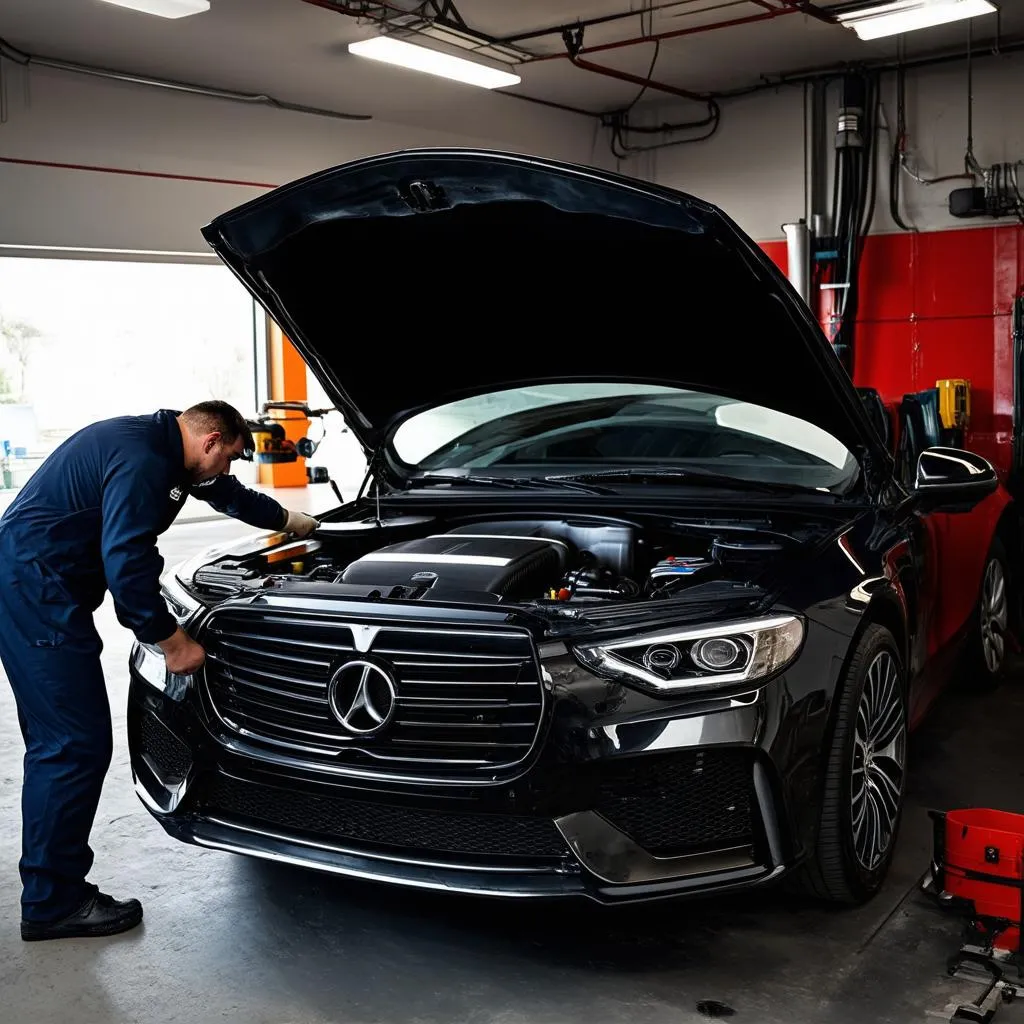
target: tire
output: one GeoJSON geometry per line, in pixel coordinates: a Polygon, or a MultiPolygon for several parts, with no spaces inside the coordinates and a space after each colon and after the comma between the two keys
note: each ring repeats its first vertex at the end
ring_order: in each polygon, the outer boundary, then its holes
{"type": "Polygon", "coordinates": [[[1011,581],[1009,571],[1009,560],[1004,544],[997,536],[993,540],[986,559],[979,596],[975,607],[967,650],[964,685],[976,692],[988,692],[996,688],[1007,675],[1010,648],[1008,637],[1011,627],[1011,581]]]}
{"type": "Polygon", "coordinates": [[[802,892],[834,904],[858,905],[868,901],[880,890],[890,866],[902,817],[905,789],[908,741],[908,721],[903,660],[891,632],[877,625],[868,626],[850,658],[837,692],[838,708],[827,764],[816,846],[797,879],[802,892]]]}

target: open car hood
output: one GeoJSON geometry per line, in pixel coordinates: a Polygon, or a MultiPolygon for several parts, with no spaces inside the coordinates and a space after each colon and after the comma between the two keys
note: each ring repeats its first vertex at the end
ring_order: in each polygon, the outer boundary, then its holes
{"type": "Polygon", "coordinates": [[[465,396],[525,385],[581,380],[619,380],[703,390],[776,409],[816,424],[855,452],[886,455],[846,374],[807,307],[764,253],[722,211],[689,195],[597,170],[502,153],[457,149],[404,151],[356,161],[295,181],[220,216],[202,230],[207,242],[290,337],[366,449],[375,450],[400,421],[415,412],[465,396]]]}

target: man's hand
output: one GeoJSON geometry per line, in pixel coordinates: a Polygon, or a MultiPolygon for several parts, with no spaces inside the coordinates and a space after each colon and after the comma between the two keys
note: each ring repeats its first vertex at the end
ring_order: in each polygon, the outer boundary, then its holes
{"type": "Polygon", "coordinates": [[[205,652],[202,646],[195,642],[179,627],[172,636],[158,645],[164,653],[168,671],[180,675],[189,675],[199,670],[205,662],[205,652]]]}
{"type": "Polygon", "coordinates": [[[292,510],[287,512],[287,518],[285,526],[285,532],[296,535],[300,539],[308,536],[318,529],[320,524],[317,520],[304,513],[292,510]]]}

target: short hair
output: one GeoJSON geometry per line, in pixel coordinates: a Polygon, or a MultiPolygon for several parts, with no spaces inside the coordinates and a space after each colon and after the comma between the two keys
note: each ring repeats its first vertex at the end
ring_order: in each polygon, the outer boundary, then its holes
{"type": "Polygon", "coordinates": [[[253,438],[245,417],[235,408],[226,402],[218,400],[209,400],[192,406],[180,415],[192,431],[202,434],[219,432],[227,444],[234,444],[239,437],[243,437],[243,448],[251,450],[255,447],[253,438]]]}

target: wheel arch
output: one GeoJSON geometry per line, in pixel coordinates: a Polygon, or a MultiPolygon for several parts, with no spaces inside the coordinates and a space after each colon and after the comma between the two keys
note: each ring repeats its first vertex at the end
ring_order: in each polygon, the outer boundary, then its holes
{"type": "MultiPolygon", "coordinates": [[[[843,687],[849,673],[852,661],[867,631],[874,625],[887,629],[893,637],[900,655],[906,680],[908,671],[911,636],[903,606],[896,591],[889,585],[873,594],[847,644],[836,679],[836,685],[831,697],[819,755],[820,769],[819,785],[824,786],[825,769],[835,733],[843,687]]],[[[905,686],[905,698],[909,701],[909,686],[905,686]]]]}
{"type": "Polygon", "coordinates": [[[867,608],[849,646],[844,664],[844,674],[852,656],[864,634],[871,625],[881,626],[891,633],[899,651],[905,673],[909,671],[910,659],[910,630],[905,613],[894,590],[886,589],[875,594],[867,608]]]}
{"type": "Polygon", "coordinates": [[[1021,508],[1016,499],[1010,501],[1002,511],[993,531],[993,537],[999,539],[1006,551],[1008,563],[1006,567],[1009,578],[1011,597],[1016,591],[1016,600],[1011,602],[1010,609],[1011,614],[1010,625],[1011,634],[1020,639],[1024,625],[1024,597],[1020,586],[1021,568],[1024,564],[1024,524],[1021,520],[1021,508]]]}

